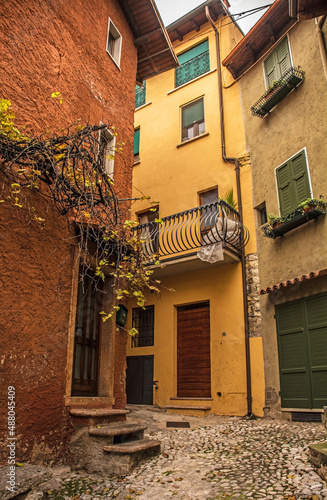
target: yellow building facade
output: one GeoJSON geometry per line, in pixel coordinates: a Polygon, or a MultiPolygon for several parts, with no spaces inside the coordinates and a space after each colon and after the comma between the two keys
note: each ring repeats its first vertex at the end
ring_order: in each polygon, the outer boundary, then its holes
{"type": "Polygon", "coordinates": [[[134,197],[150,196],[152,202],[138,200],[133,205],[133,217],[140,222],[139,234],[149,255],[149,268],[154,271],[153,278],[160,287],[160,294],[148,293],[145,310],[129,302],[128,326],[138,329],[139,335],[130,339],[127,351],[127,403],[154,404],[173,412],[200,415],[211,413],[225,415],[263,414],[264,400],[264,370],[257,291],[256,244],[252,203],[251,169],[246,147],[238,84],[225,81],[222,73],[222,107],[219,95],[219,61],[217,47],[221,58],[225,57],[243,36],[220,0],[209,0],[207,13],[203,4],[166,28],[180,62],[179,68],[147,80],[139,92],[135,117],[135,159],[133,173],[134,197]],[[232,189],[235,202],[242,200],[241,214],[222,201],[232,189]],[[244,307],[244,290],[249,292],[249,299],[244,307]],[[240,194],[236,173],[239,164],[240,194]],[[221,121],[223,125],[223,139],[221,132],[221,121]],[[221,106],[224,112],[221,120],[221,106]]]}

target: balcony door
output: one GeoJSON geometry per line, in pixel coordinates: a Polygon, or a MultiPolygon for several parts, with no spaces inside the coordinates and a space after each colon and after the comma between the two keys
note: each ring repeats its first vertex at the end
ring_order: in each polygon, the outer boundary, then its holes
{"type": "Polygon", "coordinates": [[[193,304],[177,308],[177,397],[185,397],[196,398],[211,397],[211,374],[210,351],[210,316],[209,301],[197,304],[193,304]]]}

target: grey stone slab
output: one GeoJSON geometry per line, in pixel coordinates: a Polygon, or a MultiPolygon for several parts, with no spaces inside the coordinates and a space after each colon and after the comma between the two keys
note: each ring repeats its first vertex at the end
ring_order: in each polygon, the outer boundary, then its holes
{"type": "Polygon", "coordinates": [[[48,481],[52,476],[52,469],[36,465],[24,464],[22,467],[14,466],[12,470],[10,465],[0,469],[0,496],[1,500],[8,500],[16,497],[17,495],[25,493],[37,487],[42,483],[48,481]]]}

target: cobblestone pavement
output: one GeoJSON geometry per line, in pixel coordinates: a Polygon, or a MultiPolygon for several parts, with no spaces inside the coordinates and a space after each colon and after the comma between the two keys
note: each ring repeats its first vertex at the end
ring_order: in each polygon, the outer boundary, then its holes
{"type": "Polygon", "coordinates": [[[84,500],[103,498],[113,498],[121,500],[154,500],[177,499],[201,500],[232,499],[238,500],[255,499],[269,500],[300,499],[327,499],[327,485],[317,474],[314,468],[308,460],[307,447],[309,443],[326,440],[326,431],[321,423],[296,423],[263,419],[253,420],[210,416],[204,419],[189,418],[165,414],[160,420],[154,412],[140,412],[148,420],[150,437],[161,439],[162,444],[160,455],[140,465],[129,475],[124,478],[101,479],[97,477],[80,474],[71,475],[64,480],[60,497],[50,494],[48,498],[78,498],[84,500]],[[167,421],[182,420],[191,421],[191,429],[173,429],[164,427],[167,421]]]}

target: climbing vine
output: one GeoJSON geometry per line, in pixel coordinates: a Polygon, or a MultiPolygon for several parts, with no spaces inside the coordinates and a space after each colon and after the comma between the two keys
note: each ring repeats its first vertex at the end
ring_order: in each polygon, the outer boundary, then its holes
{"type": "MultiPolygon", "coordinates": [[[[75,227],[75,241],[79,248],[83,266],[83,273],[93,276],[96,286],[108,276],[113,277],[113,287],[115,298],[111,309],[101,312],[104,321],[113,317],[120,301],[128,297],[135,297],[138,305],[143,307],[145,302],[144,290],[148,289],[158,291],[158,282],[150,280],[152,272],[146,268],[145,257],[142,251],[142,243],[133,229],[136,223],[128,219],[128,210],[122,206],[115,192],[114,182],[106,169],[106,159],[113,159],[113,153],[122,157],[122,145],[117,145],[114,151],[108,151],[104,133],[109,129],[112,135],[118,135],[113,127],[105,124],[101,125],[77,124],[57,134],[31,137],[20,132],[13,122],[15,118],[10,101],[0,98],[0,168],[9,185],[9,192],[4,196],[4,190],[0,202],[8,201],[20,208],[29,205],[28,194],[31,190],[52,201],[61,215],[68,217],[75,227]],[[95,269],[95,273],[91,273],[90,269],[95,269]]],[[[30,209],[34,220],[43,227],[47,222],[31,206],[30,209]]],[[[129,334],[135,335],[136,331],[132,329],[129,334]]]]}

